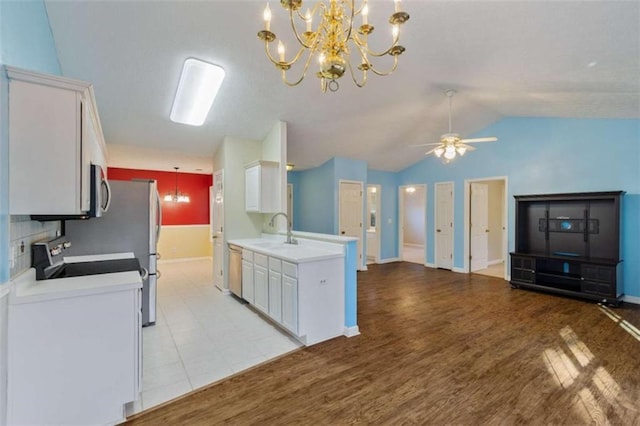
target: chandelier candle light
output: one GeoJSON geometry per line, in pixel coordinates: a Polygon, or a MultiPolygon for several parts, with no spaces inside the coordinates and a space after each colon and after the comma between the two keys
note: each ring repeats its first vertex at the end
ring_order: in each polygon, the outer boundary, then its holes
{"type": "Polygon", "coordinates": [[[289,11],[289,18],[294,35],[300,47],[292,60],[286,61],[285,47],[280,39],[277,44],[277,60],[271,53],[269,44],[276,40],[276,34],[271,31],[271,12],[268,2],[263,14],[265,28],[258,32],[258,37],[265,42],[265,49],[267,57],[281,72],[284,83],[290,86],[296,86],[304,79],[312,59],[316,57],[320,68],[316,75],[320,79],[322,92],[335,91],[340,87],[337,81],[348,70],[356,86],[362,87],[366,84],[368,70],[379,76],[389,75],[397,69],[398,58],[406,49],[399,44],[399,27],[409,19],[409,14],[400,9],[400,0],[394,0],[395,10],[389,19],[392,29],[392,42],[389,48],[380,52],[372,51],[368,45],[368,37],[374,30],[374,26],[369,24],[368,19],[369,9],[368,0],[362,0],[356,7],[356,0],[326,0],[316,2],[312,9],[307,9],[303,15],[300,10],[302,6],[303,0],[280,0],[281,7],[289,11]],[[373,57],[381,57],[387,55],[393,56],[393,64],[390,70],[380,72],[369,60],[373,57]],[[287,80],[286,72],[306,54],[301,77],[295,81],[287,80]],[[360,78],[356,76],[351,58],[352,53],[358,63],[357,68],[360,72],[360,78]],[[314,31],[313,22],[315,16],[319,16],[320,21],[314,31]],[[305,26],[305,31],[300,32],[296,25],[296,21],[305,26]],[[360,15],[360,26],[355,20],[360,15]]]}
{"type": "Polygon", "coordinates": [[[176,175],[175,182],[175,191],[173,194],[169,192],[164,197],[164,201],[169,202],[186,203],[190,203],[190,197],[186,194],[178,192],[178,171],[179,167],[174,167],[176,175]]]}

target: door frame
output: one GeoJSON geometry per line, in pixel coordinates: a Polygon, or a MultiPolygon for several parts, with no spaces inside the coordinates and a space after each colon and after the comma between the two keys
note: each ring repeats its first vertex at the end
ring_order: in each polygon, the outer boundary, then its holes
{"type": "MultiPolygon", "coordinates": [[[[215,178],[219,173],[222,186],[222,199],[221,218],[222,220],[220,225],[222,230],[220,233],[220,237],[216,236],[216,232],[212,232],[213,258],[213,284],[224,294],[230,294],[227,283],[227,269],[225,266],[228,261],[228,246],[227,248],[224,227],[224,190],[225,186],[224,169],[213,171],[213,192],[215,197],[215,188],[216,182],[215,178]],[[215,278],[216,272],[215,268],[216,266],[216,243],[219,238],[221,239],[220,244],[220,251],[218,260],[221,261],[220,268],[222,275],[218,283],[215,278]]],[[[210,224],[210,228],[213,229],[213,202],[210,206],[212,223],[210,224]]],[[[216,202],[213,198],[211,201],[216,202]]]]}
{"type": "Polygon", "coordinates": [[[503,276],[505,280],[510,280],[508,264],[509,264],[508,233],[509,228],[508,205],[508,176],[496,176],[494,177],[479,178],[469,179],[465,179],[464,185],[464,260],[463,269],[465,273],[471,273],[470,268],[470,237],[471,189],[471,183],[483,183],[489,181],[497,181],[501,180],[504,182],[503,215],[503,220],[504,226],[502,241],[503,249],[504,267],[503,276]]]}
{"type": "Polygon", "coordinates": [[[364,182],[362,181],[339,179],[338,184],[338,200],[337,235],[340,235],[341,222],[341,184],[344,183],[358,184],[360,186],[361,200],[360,229],[360,238],[359,236],[360,243],[357,247],[358,251],[357,255],[359,260],[357,263],[357,270],[363,271],[367,271],[364,245],[366,243],[364,231],[365,233],[364,223],[366,223],[365,218],[365,208],[366,204],[364,201],[364,182]]]}
{"type": "Polygon", "coordinates": [[[420,187],[424,189],[425,199],[424,209],[425,233],[424,238],[423,261],[423,266],[432,266],[427,264],[427,252],[428,230],[427,222],[428,210],[427,211],[428,203],[428,184],[408,184],[406,185],[402,185],[398,187],[398,259],[403,262],[404,232],[404,209],[406,189],[410,187],[420,187]]]}
{"type": "MultiPolygon", "coordinates": [[[[376,198],[376,222],[375,229],[377,241],[376,245],[377,249],[373,255],[375,264],[379,264],[381,256],[381,234],[380,236],[381,229],[380,225],[381,217],[381,203],[382,185],[376,184],[367,184],[367,193],[370,186],[371,187],[375,187],[377,195],[376,198]]],[[[365,209],[365,219],[369,218],[368,201],[367,201],[365,209]]],[[[366,249],[365,251],[365,256],[369,255],[366,249]]],[[[367,226],[365,229],[365,234],[366,236],[366,231],[369,227],[367,226]]],[[[369,223],[368,220],[364,223],[369,223]]]]}
{"type": "Polygon", "coordinates": [[[442,181],[434,183],[434,233],[434,268],[438,267],[437,232],[438,221],[437,210],[437,191],[438,185],[451,185],[451,196],[452,204],[451,213],[452,211],[451,224],[451,271],[455,272],[459,272],[454,264],[455,256],[454,257],[455,251],[455,181],[442,181]]]}

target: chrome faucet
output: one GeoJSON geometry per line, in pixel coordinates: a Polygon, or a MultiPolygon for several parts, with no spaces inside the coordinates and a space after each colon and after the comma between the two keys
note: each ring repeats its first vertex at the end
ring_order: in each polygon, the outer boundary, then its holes
{"type": "Polygon", "coordinates": [[[286,243],[289,244],[298,244],[297,240],[293,237],[291,223],[286,213],[282,212],[278,212],[271,217],[269,222],[269,226],[273,227],[275,223],[274,221],[277,216],[281,215],[285,217],[287,224],[287,236],[286,243]]]}

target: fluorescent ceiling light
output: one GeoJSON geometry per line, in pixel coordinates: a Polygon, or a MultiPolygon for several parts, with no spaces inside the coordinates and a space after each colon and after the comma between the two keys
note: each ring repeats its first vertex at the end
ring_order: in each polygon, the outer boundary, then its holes
{"type": "Polygon", "coordinates": [[[178,123],[199,126],[203,124],[206,118],[224,78],[225,74],[224,70],[219,66],[201,61],[193,58],[190,58],[185,61],[170,116],[171,120],[178,123]]]}

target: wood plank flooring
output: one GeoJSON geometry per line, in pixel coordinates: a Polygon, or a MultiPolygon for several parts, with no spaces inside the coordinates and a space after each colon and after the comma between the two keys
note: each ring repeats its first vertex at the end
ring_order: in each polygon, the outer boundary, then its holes
{"type": "Polygon", "coordinates": [[[583,424],[587,423],[640,424],[640,331],[640,307],[628,304],[612,309],[579,300],[523,290],[514,290],[502,279],[430,269],[416,264],[401,262],[369,266],[369,272],[358,272],[358,322],[362,335],[348,339],[341,337],[301,350],[184,397],[157,409],[139,414],[128,423],[133,425],[290,424],[583,424]]]}

